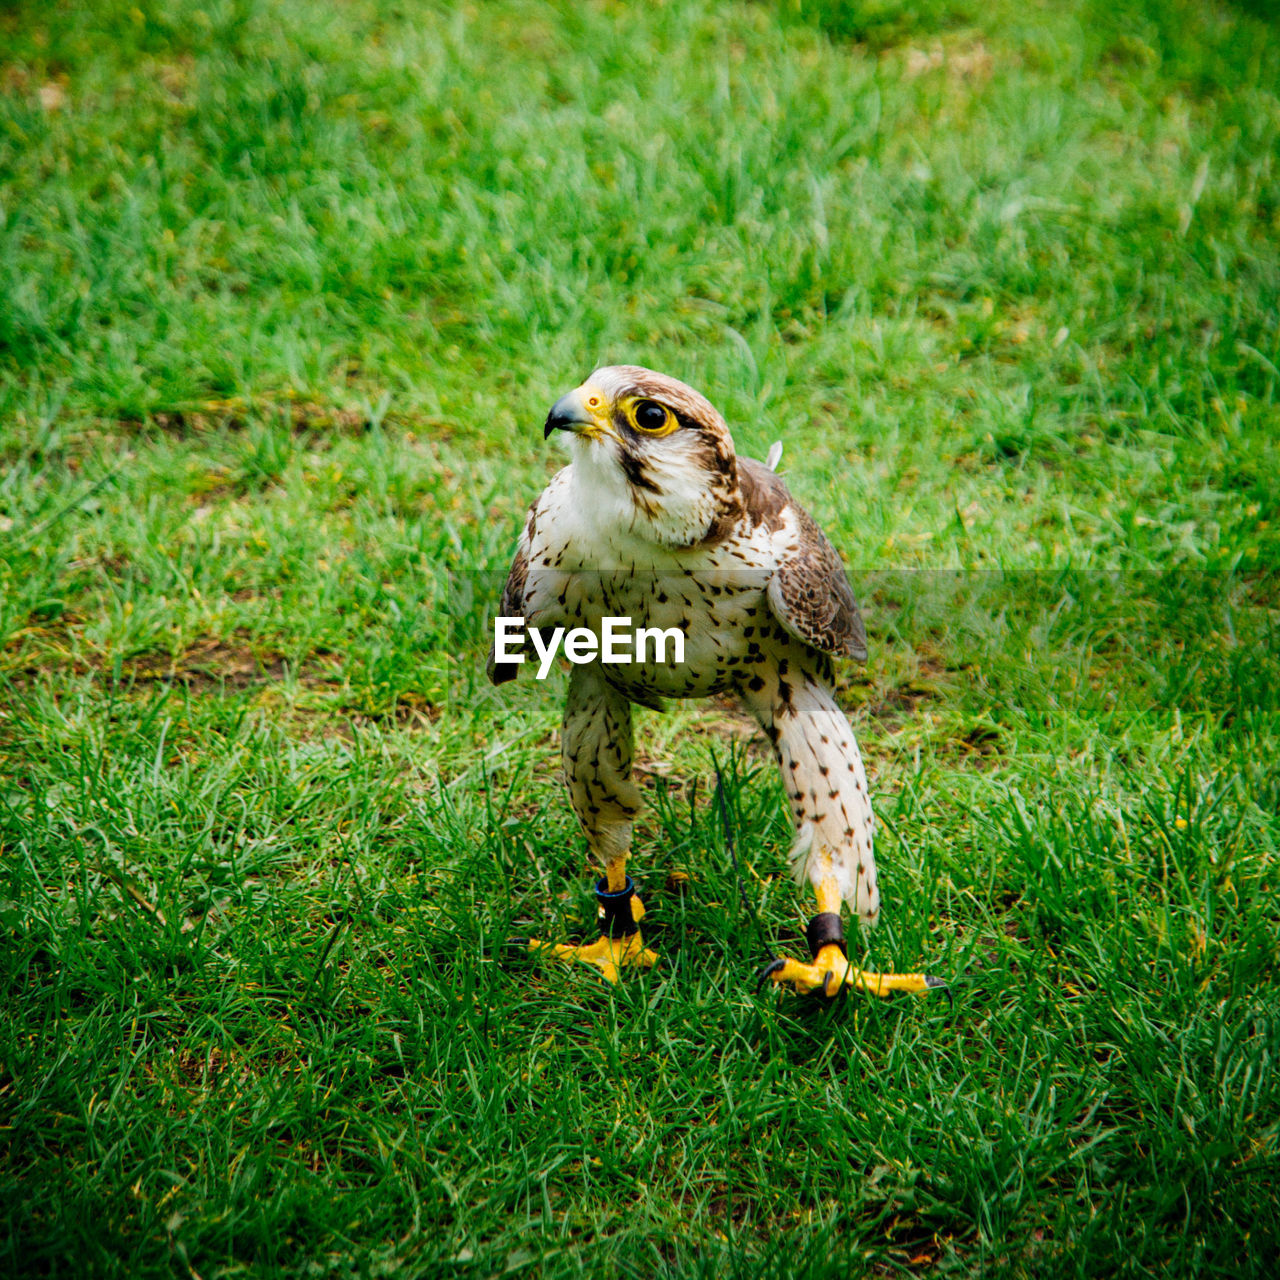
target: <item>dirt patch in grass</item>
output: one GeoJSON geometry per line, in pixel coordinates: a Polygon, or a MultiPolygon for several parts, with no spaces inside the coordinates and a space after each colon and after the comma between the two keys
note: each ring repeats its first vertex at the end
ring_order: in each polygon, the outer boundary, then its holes
{"type": "MultiPolygon", "coordinates": [[[[153,413],[138,419],[119,419],[110,425],[131,433],[141,426],[150,426],[182,439],[208,434],[220,430],[243,431],[255,423],[286,420],[296,435],[360,435],[377,422],[396,423],[413,430],[430,430],[434,441],[448,440],[457,424],[451,419],[394,412],[374,416],[367,407],[326,403],[285,397],[281,399],[255,399],[251,401],[235,398],[188,407],[178,407],[153,413]]],[[[377,391],[370,391],[370,399],[377,400],[377,391]]]]}
{"type": "Polygon", "coordinates": [[[709,700],[713,713],[705,724],[708,730],[714,728],[738,744],[746,758],[753,761],[772,760],[773,756],[768,742],[755,718],[745,710],[734,694],[720,694],[709,700]]]}
{"type": "MultiPolygon", "coordinates": [[[[324,652],[309,655],[304,661],[295,663],[277,650],[255,646],[244,631],[236,631],[225,637],[200,637],[176,654],[154,648],[121,659],[118,679],[125,684],[177,683],[196,691],[230,690],[238,691],[279,682],[293,672],[304,683],[319,686],[336,683],[335,656],[324,652]]],[[[82,654],[72,655],[62,669],[111,681],[116,667],[114,654],[82,654]]],[[[17,669],[16,675],[30,679],[50,670],[49,653],[41,653],[17,669]]],[[[74,628],[65,624],[82,622],[69,613],[59,620],[61,637],[69,638],[74,628]]]]}
{"type": "MultiPolygon", "coordinates": [[[[910,656],[909,670],[877,672],[870,699],[865,705],[865,714],[880,732],[892,735],[918,716],[924,704],[942,699],[946,692],[944,684],[951,669],[937,654],[918,651],[910,656]]],[[[849,685],[842,682],[842,689],[848,691],[849,685]]]]}
{"type": "Polygon", "coordinates": [[[920,687],[914,684],[908,684],[890,689],[867,709],[869,715],[883,732],[892,733],[899,729],[908,721],[914,718],[921,703],[938,696],[936,691],[920,687]]]}
{"type": "MultiPolygon", "coordinates": [[[[369,426],[369,414],[363,409],[322,404],[312,401],[254,402],[233,399],[224,401],[213,401],[196,408],[176,408],[149,415],[147,422],[163,431],[184,438],[206,434],[220,429],[243,430],[254,420],[263,421],[283,414],[295,432],[303,432],[319,429],[348,433],[363,430],[369,426]]],[[[121,426],[136,427],[139,423],[122,419],[121,426]]]]}
{"type": "Polygon", "coordinates": [[[175,655],[152,651],[131,657],[121,664],[121,677],[132,682],[174,682],[196,689],[222,687],[239,690],[284,679],[288,673],[288,664],[281,654],[271,652],[259,653],[248,644],[236,638],[229,640],[204,638],[187,647],[182,653],[175,655]]]}
{"type": "Polygon", "coordinates": [[[347,720],[356,726],[373,725],[395,725],[399,727],[425,726],[435,723],[442,716],[443,708],[422,695],[408,691],[397,696],[394,701],[384,707],[370,708],[367,703],[359,703],[356,709],[348,708],[347,720]]]}
{"type": "MultiPolygon", "coordinates": [[[[277,649],[254,642],[243,628],[221,637],[203,636],[176,653],[154,647],[122,658],[117,671],[117,653],[92,650],[78,638],[85,619],[69,611],[36,631],[30,628],[1,649],[11,663],[4,675],[17,691],[30,689],[36,681],[53,673],[87,676],[104,685],[118,685],[124,690],[172,683],[195,693],[213,695],[267,688],[291,678],[310,692],[337,692],[344,685],[340,657],[328,650],[320,649],[299,658],[290,658],[277,649]],[[34,634],[39,643],[30,644],[34,634]]],[[[436,710],[416,703],[393,708],[395,721],[402,724],[424,715],[434,720],[436,710]]],[[[377,714],[361,715],[365,706],[354,701],[346,710],[356,712],[355,719],[384,719],[377,714]]]]}
{"type": "Polygon", "coordinates": [[[294,662],[276,650],[256,647],[238,632],[227,639],[201,638],[177,655],[154,652],[137,655],[121,664],[121,679],[127,683],[176,683],[196,693],[236,692],[262,688],[294,678],[300,686],[314,693],[327,691],[338,696],[321,708],[309,707],[307,713],[341,717],[351,728],[379,725],[405,728],[430,726],[441,717],[442,706],[420,693],[408,690],[387,701],[369,696],[369,691],[344,687],[340,658],[325,649],[294,662]]]}

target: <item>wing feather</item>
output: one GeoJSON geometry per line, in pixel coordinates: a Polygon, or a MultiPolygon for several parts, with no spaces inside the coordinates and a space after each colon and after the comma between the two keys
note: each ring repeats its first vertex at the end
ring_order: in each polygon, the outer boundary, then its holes
{"type": "Polygon", "coordinates": [[[785,629],[801,641],[825,653],[865,660],[867,656],[865,627],[839,555],[818,526],[792,496],[780,478],[751,459],[739,457],[739,478],[748,517],[757,522],[768,522],[771,528],[782,529],[789,521],[795,529],[795,548],[777,565],[766,589],[770,607],[785,629]]]}
{"type": "MultiPolygon", "coordinates": [[[[497,617],[523,617],[525,613],[525,594],[529,562],[536,531],[539,498],[531,505],[502,594],[497,617]]],[[[492,684],[498,685],[517,678],[521,664],[508,662],[500,663],[495,660],[495,649],[491,646],[486,665],[486,672],[492,684]]]]}

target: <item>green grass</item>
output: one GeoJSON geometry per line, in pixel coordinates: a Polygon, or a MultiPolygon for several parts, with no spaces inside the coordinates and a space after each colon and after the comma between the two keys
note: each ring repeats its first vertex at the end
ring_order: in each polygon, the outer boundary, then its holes
{"type": "Polygon", "coordinates": [[[119,3],[10,3],[0,15],[0,1273],[19,1275],[563,1276],[1268,1275],[1280,1250],[1280,509],[1280,35],[1264,1],[1086,0],[1061,4],[807,0],[730,4],[119,3]],[[490,689],[480,672],[486,620],[526,506],[560,459],[540,438],[545,407],[598,363],[628,358],[689,378],[724,409],[744,453],[784,438],[787,480],[840,545],[866,609],[872,660],[841,673],[880,814],[884,923],[865,944],[871,962],[955,976],[957,1000],[814,1003],[754,993],[753,972],[772,947],[797,951],[808,904],[786,877],[787,820],[764,747],[726,703],[640,716],[645,813],[634,859],[661,965],[610,990],[587,975],[538,970],[503,949],[509,934],[589,931],[588,859],[555,773],[562,680],[490,689]],[[748,913],[713,804],[713,756],[724,766],[748,913]]]}

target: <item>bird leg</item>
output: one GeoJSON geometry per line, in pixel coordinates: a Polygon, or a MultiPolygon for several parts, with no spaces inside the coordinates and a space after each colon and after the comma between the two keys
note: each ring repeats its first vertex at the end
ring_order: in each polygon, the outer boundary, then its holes
{"type": "Polygon", "coordinates": [[[779,659],[776,669],[761,669],[738,687],[739,695],[757,718],[774,748],[798,834],[790,854],[796,879],[814,884],[819,908],[806,930],[812,963],[779,956],[766,967],[761,978],[789,984],[801,993],[820,992],[830,997],[849,986],[881,996],[897,991],[923,992],[946,984],[923,974],[878,973],[858,968],[848,960],[840,912],[846,900],[866,925],[874,924],[879,915],[880,899],[873,849],[874,823],[864,768],[852,728],[832,694],[830,667],[793,655],[779,659]]]}
{"type": "Polygon", "coordinates": [[[644,947],[639,925],[645,910],[626,871],[634,817],[640,808],[641,794],[632,779],[632,718],[629,700],[609,684],[596,664],[581,664],[572,668],[562,731],[562,760],[571,803],[594,857],[605,866],[605,874],[595,886],[601,937],[586,945],[554,944],[531,940],[528,947],[546,958],[592,965],[613,983],[618,980],[621,967],[652,967],[658,956],[644,947]]]}
{"type": "Polygon", "coordinates": [[[652,967],[657,959],[656,953],[644,947],[638,924],[645,912],[643,904],[636,894],[634,882],[625,872],[625,859],[608,864],[605,876],[594,885],[598,908],[597,915],[601,936],[591,944],[554,944],[532,939],[528,943],[530,949],[547,958],[568,962],[578,962],[594,966],[611,982],[618,982],[623,967],[652,967]]]}
{"type": "Polygon", "coordinates": [[[828,875],[817,886],[818,911],[805,930],[813,960],[810,965],[787,957],[777,957],[762,971],[761,980],[771,979],[776,985],[789,984],[800,994],[820,993],[830,998],[849,985],[876,996],[886,996],[895,991],[922,993],[947,986],[942,979],[923,974],[880,973],[858,968],[848,960],[840,911],[842,896],[836,877],[828,875]]]}

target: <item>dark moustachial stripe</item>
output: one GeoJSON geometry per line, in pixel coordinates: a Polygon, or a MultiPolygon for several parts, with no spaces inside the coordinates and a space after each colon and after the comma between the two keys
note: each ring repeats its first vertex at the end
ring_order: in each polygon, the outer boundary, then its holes
{"type": "Polygon", "coordinates": [[[629,484],[634,488],[645,490],[655,495],[662,496],[663,490],[647,472],[643,458],[629,449],[623,449],[620,455],[620,464],[629,484]]]}

